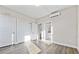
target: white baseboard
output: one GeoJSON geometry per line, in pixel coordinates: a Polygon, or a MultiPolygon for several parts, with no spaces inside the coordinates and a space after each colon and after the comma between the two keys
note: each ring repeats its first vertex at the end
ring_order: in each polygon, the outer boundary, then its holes
{"type": "Polygon", "coordinates": [[[15,44],[23,43],[25,41],[19,41],[21,42],[16,42],[15,44]]]}
{"type": "MultiPolygon", "coordinates": [[[[12,43],[8,44],[2,45],[0,45],[0,47],[3,47],[12,45],[12,43]]],[[[24,43],[23,42],[25,41],[20,41],[15,43],[14,44],[24,43]]]]}
{"type": "Polygon", "coordinates": [[[54,43],[65,46],[75,48],[77,49],[77,46],[70,45],[57,42],[54,41],[53,43],[54,43]]]}
{"type": "Polygon", "coordinates": [[[5,45],[0,45],[0,47],[4,47],[12,45],[13,44],[9,44],[5,45]]]}

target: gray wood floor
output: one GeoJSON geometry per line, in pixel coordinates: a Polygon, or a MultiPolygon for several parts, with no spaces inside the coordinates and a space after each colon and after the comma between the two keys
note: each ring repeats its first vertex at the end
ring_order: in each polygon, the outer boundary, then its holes
{"type": "MultiPolygon", "coordinates": [[[[41,41],[37,42],[38,41],[31,41],[42,50],[41,51],[39,54],[78,54],[78,53],[77,49],[64,46],[52,43],[53,44],[48,45],[45,43],[41,41]]],[[[4,47],[0,48],[0,54],[29,54],[29,52],[26,45],[28,43],[21,43],[16,45],[4,47]]]]}

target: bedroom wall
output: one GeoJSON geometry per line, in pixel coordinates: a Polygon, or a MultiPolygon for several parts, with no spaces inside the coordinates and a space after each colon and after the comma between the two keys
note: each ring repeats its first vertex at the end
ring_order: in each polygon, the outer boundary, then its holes
{"type": "Polygon", "coordinates": [[[53,37],[53,41],[54,43],[67,46],[77,48],[77,7],[76,6],[72,6],[72,7],[61,10],[60,9],[61,15],[60,16],[52,18],[49,18],[49,16],[43,18],[38,20],[38,22],[43,23],[41,24],[45,24],[47,22],[51,21],[53,25],[52,28],[53,26],[53,30],[54,34],[52,35],[53,37]]]}
{"type": "Polygon", "coordinates": [[[54,33],[53,38],[54,36],[54,42],[56,42],[56,43],[68,46],[72,47],[77,48],[77,8],[75,7],[74,7],[61,11],[61,15],[57,18],[55,19],[59,21],[56,21],[53,25],[54,29],[54,33]]]}

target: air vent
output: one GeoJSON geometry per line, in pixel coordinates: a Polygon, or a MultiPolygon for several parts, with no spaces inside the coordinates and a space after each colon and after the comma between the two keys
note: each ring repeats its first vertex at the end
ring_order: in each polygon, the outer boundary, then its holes
{"type": "Polygon", "coordinates": [[[60,12],[56,11],[54,12],[53,12],[48,16],[51,18],[56,17],[60,15],[60,12]]]}

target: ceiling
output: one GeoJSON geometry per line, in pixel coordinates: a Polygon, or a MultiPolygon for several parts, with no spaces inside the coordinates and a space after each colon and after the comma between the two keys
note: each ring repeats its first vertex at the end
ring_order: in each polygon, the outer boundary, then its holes
{"type": "Polygon", "coordinates": [[[55,11],[58,10],[65,8],[70,7],[69,5],[42,5],[38,6],[30,5],[5,5],[5,7],[9,8],[15,11],[25,15],[28,16],[29,16],[36,19],[44,16],[49,14],[50,13],[55,11]]]}

